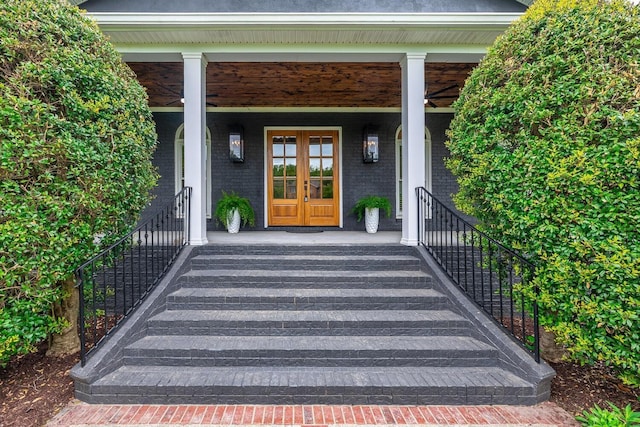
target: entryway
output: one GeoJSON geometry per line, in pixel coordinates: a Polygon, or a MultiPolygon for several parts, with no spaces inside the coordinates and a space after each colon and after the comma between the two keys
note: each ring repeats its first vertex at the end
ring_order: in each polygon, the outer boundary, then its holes
{"type": "Polygon", "coordinates": [[[267,205],[269,226],[340,226],[339,133],[337,129],[269,129],[267,133],[267,205]]]}

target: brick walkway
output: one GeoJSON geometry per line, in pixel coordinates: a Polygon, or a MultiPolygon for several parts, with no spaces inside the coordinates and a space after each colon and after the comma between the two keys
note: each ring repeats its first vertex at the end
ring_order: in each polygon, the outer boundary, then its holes
{"type": "Polygon", "coordinates": [[[377,425],[446,426],[574,426],[578,425],[568,413],[550,402],[531,407],[513,406],[345,406],[277,405],[271,406],[261,405],[91,405],[74,401],[48,423],[47,427],[98,426],[201,426],[238,426],[243,425],[320,427],[327,426],[372,426],[377,425]]]}

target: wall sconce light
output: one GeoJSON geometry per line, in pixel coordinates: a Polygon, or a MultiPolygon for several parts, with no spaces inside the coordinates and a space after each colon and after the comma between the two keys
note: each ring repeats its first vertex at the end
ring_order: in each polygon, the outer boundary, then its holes
{"type": "Polygon", "coordinates": [[[230,128],[229,135],[229,152],[230,160],[234,162],[244,162],[244,147],[243,128],[240,126],[234,126],[230,128]]]}
{"type": "Polygon", "coordinates": [[[363,161],[366,163],[373,163],[378,161],[379,155],[379,142],[378,131],[376,127],[370,126],[366,126],[363,131],[363,161]]]}

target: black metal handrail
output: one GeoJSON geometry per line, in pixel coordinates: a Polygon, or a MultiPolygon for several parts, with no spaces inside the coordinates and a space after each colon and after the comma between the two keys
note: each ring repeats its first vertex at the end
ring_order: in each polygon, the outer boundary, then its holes
{"type": "Polygon", "coordinates": [[[85,365],[89,353],[97,348],[103,341],[143,300],[166,273],[183,248],[189,241],[189,227],[191,188],[185,186],[170,203],[132,231],[84,264],[76,270],[77,286],[80,295],[79,314],[79,330],[81,345],[81,365],[85,365]]]}
{"type": "Polygon", "coordinates": [[[529,287],[533,278],[535,269],[533,264],[514,251],[506,247],[479,230],[437,199],[423,187],[417,187],[416,192],[418,199],[418,240],[433,257],[442,269],[465,294],[513,336],[522,346],[533,354],[536,361],[540,363],[539,326],[537,298],[538,292],[537,287],[529,287]]]}

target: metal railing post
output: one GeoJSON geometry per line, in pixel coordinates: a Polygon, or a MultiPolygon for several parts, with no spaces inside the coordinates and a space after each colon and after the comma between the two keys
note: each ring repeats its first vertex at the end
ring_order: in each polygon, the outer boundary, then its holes
{"type": "Polygon", "coordinates": [[[77,279],[76,287],[80,296],[78,317],[81,348],[80,353],[82,367],[86,364],[87,356],[128,316],[135,310],[169,269],[183,248],[189,243],[188,222],[191,188],[187,187],[177,194],[171,203],[123,237],[82,265],[75,272],[77,279]],[[169,229],[178,227],[177,222],[171,220],[171,215],[183,217],[183,237],[178,244],[172,237],[176,230],[169,229]],[[86,291],[87,269],[90,269],[91,285],[91,293],[86,291]],[[170,208],[177,203],[181,204],[182,213],[170,208]],[[87,331],[86,320],[89,315],[93,320],[87,331]],[[141,249],[143,231],[145,238],[145,250],[141,249]],[[185,226],[187,231],[187,239],[184,239],[185,226]],[[87,333],[91,339],[87,343],[87,333]],[[133,247],[138,244],[138,251],[133,247]],[[88,304],[91,311],[87,312],[88,304]]]}
{"type": "Polygon", "coordinates": [[[479,230],[437,199],[422,186],[415,189],[419,204],[418,211],[419,230],[418,243],[423,246],[443,270],[462,292],[492,318],[499,325],[517,339],[521,346],[531,352],[538,363],[540,359],[538,298],[539,290],[536,286],[533,290],[533,297],[527,299],[527,280],[534,280],[535,266],[520,255],[479,230]],[[438,229],[430,231],[438,234],[439,238],[429,239],[420,231],[426,222],[426,214],[420,208],[421,200],[428,199],[434,212],[432,221],[440,223],[438,229]],[[533,343],[529,343],[528,328],[532,329],[533,343]],[[521,331],[517,331],[516,320],[520,322],[521,331]],[[471,291],[468,286],[469,274],[471,278],[471,291]],[[516,313],[516,300],[521,303],[516,313]],[[476,278],[479,279],[479,292],[476,286],[476,278]],[[505,312],[509,313],[510,319],[505,319],[505,312]],[[460,244],[464,244],[464,250],[460,250],[460,244]],[[464,241],[460,242],[461,231],[464,241]],[[461,255],[465,260],[460,260],[461,255]]]}
{"type": "Polygon", "coordinates": [[[86,339],[85,332],[84,315],[85,311],[84,306],[84,277],[83,279],[84,270],[81,268],[77,270],[76,275],[77,282],[76,287],[79,294],[79,305],[78,322],[80,337],[80,346],[81,344],[80,352],[81,366],[85,366],[86,360],[86,339]]]}

